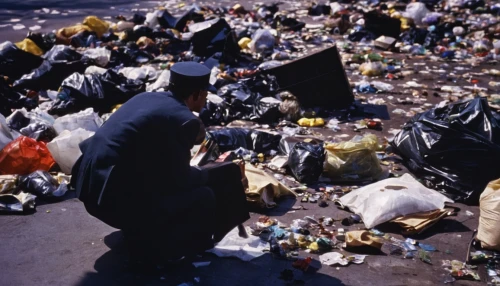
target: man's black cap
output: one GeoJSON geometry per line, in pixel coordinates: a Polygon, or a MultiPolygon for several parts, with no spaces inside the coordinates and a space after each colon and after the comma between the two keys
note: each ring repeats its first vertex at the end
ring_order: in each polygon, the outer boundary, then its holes
{"type": "Polygon", "coordinates": [[[199,90],[207,90],[213,93],[217,92],[215,87],[209,83],[210,76],[211,72],[207,67],[199,63],[195,62],[180,62],[173,65],[170,70],[170,85],[180,88],[194,91],[199,90]]]}

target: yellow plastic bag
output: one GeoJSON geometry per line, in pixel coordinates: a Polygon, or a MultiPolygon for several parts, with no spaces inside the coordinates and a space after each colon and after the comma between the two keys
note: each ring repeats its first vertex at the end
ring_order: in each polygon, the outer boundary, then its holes
{"type": "Polygon", "coordinates": [[[94,32],[96,33],[99,38],[103,36],[109,29],[110,27],[108,23],[106,21],[102,20],[95,16],[89,16],[84,19],[84,20],[82,24],[88,27],[94,32]]]}
{"type": "Polygon", "coordinates": [[[251,41],[251,39],[247,37],[243,37],[245,38],[240,39],[238,43],[238,45],[239,45],[241,49],[245,49],[248,48],[248,45],[251,41]]]}
{"type": "Polygon", "coordinates": [[[480,215],[477,239],[481,241],[481,247],[488,249],[500,250],[500,229],[497,224],[500,220],[500,179],[498,179],[489,183],[483,192],[480,197],[480,215]]]}
{"type": "Polygon", "coordinates": [[[378,249],[382,249],[381,248],[383,244],[383,240],[380,238],[372,235],[369,231],[363,230],[354,230],[356,231],[352,231],[346,232],[346,246],[349,247],[353,247],[368,246],[373,247],[378,249]]]}
{"type": "Polygon", "coordinates": [[[382,75],[383,71],[384,73],[385,66],[382,62],[376,61],[378,62],[370,62],[364,63],[359,67],[359,71],[365,76],[377,76],[382,75]]]}
{"type": "Polygon", "coordinates": [[[311,119],[307,118],[303,118],[299,120],[298,119],[298,124],[303,127],[320,127],[325,125],[325,123],[323,119],[321,118],[313,118],[311,119]]]}
{"type": "Polygon", "coordinates": [[[34,43],[31,39],[25,38],[23,41],[15,43],[15,44],[18,48],[22,50],[30,53],[37,56],[40,56],[44,54],[44,51],[34,43]]]}
{"type": "Polygon", "coordinates": [[[56,44],[60,44],[69,45],[71,41],[71,39],[70,38],[78,33],[85,31],[91,31],[91,30],[88,26],[80,24],[76,25],[62,28],[58,30],[56,34],[57,40],[56,44]]]}
{"type": "Polygon", "coordinates": [[[336,181],[360,181],[377,180],[383,173],[379,160],[376,155],[376,151],[384,149],[379,143],[376,135],[369,134],[362,137],[357,135],[349,141],[326,144],[325,148],[327,151],[327,159],[324,168],[324,175],[336,181]]]}

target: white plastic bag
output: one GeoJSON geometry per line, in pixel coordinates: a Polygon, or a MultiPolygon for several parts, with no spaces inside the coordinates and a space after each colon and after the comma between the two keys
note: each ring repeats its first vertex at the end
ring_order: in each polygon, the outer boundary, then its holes
{"type": "Polygon", "coordinates": [[[170,71],[168,70],[164,70],[158,77],[158,79],[152,84],[147,85],[146,90],[148,92],[156,91],[162,88],[164,88],[168,86],[169,85],[170,71]]]}
{"type": "Polygon", "coordinates": [[[70,114],[56,119],[53,126],[57,133],[60,134],[65,130],[72,131],[81,128],[90,131],[95,131],[101,126],[103,122],[101,118],[99,117],[97,113],[94,113],[93,108],[88,108],[88,109],[74,114],[70,114]]]}
{"type": "MultiPolygon", "coordinates": [[[[260,256],[264,254],[263,250],[267,247],[267,243],[263,242],[259,237],[254,236],[250,236],[247,238],[241,238],[238,234],[238,230],[239,229],[235,228],[227,234],[213,249],[207,250],[207,252],[211,252],[220,257],[235,257],[239,258],[244,261],[249,261],[260,256]]],[[[251,230],[247,229],[247,233],[251,230]]]]}
{"type": "Polygon", "coordinates": [[[97,66],[89,66],[85,71],[84,75],[99,74],[103,74],[108,70],[97,66]]]}
{"type": "Polygon", "coordinates": [[[111,54],[111,51],[107,49],[104,47],[99,47],[101,48],[90,49],[86,50],[83,54],[84,59],[85,58],[92,59],[96,62],[96,64],[102,67],[106,67],[109,62],[111,54]]]}
{"type": "Polygon", "coordinates": [[[66,174],[71,174],[71,170],[73,166],[81,154],[79,147],[79,143],[92,136],[94,132],[85,130],[81,128],[71,131],[65,130],[57,137],[47,144],[47,148],[48,148],[52,156],[57,163],[60,167],[62,172],[66,174]]]}
{"type": "Polygon", "coordinates": [[[404,17],[413,19],[414,21],[417,25],[421,25],[422,23],[423,18],[430,12],[426,7],[424,3],[418,2],[414,2],[407,5],[406,10],[403,14],[404,17]]]}
{"type": "Polygon", "coordinates": [[[480,215],[477,239],[481,241],[481,247],[488,249],[500,250],[500,229],[498,226],[500,219],[500,179],[490,182],[480,197],[480,215]]]}
{"type": "Polygon", "coordinates": [[[366,227],[371,228],[397,217],[420,212],[430,211],[443,208],[446,202],[453,203],[452,200],[434,190],[427,188],[420,183],[409,174],[405,174],[399,178],[390,178],[362,187],[351,192],[339,199],[341,204],[347,207],[353,212],[361,216],[366,227]]]}
{"type": "Polygon", "coordinates": [[[158,72],[154,67],[148,66],[144,66],[140,67],[125,67],[119,70],[119,72],[129,79],[134,80],[141,79],[141,80],[146,78],[146,77],[150,80],[155,80],[158,76],[158,72]]]}
{"type": "Polygon", "coordinates": [[[159,24],[158,19],[158,17],[164,12],[160,10],[156,10],[156,11],[149,13],[146,14],[146,19],[144,24],[150,28],[153,29],[159,24]]]}
{"type": "Polygon", "coordinates": [[[270,30],[266,29],[259,29],[254,33],[252,37],[252,41],[250,42],[249,47],[251,48],[252,52],[258,52],[260,53],[268,51],[272,52],[275,44],[276,40],[275,36],[272,34],[270,30]]]}

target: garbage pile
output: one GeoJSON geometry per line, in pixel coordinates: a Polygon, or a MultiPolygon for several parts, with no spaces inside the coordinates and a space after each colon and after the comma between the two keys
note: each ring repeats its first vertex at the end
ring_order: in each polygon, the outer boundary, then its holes
{"type": "MultiPolygon", "coordinates": [[[[239,162],[245,175],[248,202],[259,208],[274,208],[282,196],[289,196],[324,207],[338,206],[353,213],[348,220],[364,224],[364,230],[348,231],[334,227],[334,218],[307,216],[286,226],[269,217],[261,217],[251,231],[269,244],[268,250],[279,257],[293,259],[296,269],[306,270],[313,261],[310,257],[299,258],[299,249],[322,254],[318,257],[323,265],[343,265],[364,263],[365,255],[348,256],[332,250],[352,247],[387,248],[388,253],[431,263],[428,253],[437,249],[418,241],[397,239],[373,228],[385,223],[397,224],[403,234],[419,234],[452,213],[446,206],[455,201],[481,205],[481,214],[478,238],[484,246],[499,250],[500,242],[496,228],[498,207],[493,198],[497,183],[488,183],[500,178],[500,169],[494,167],[500,159],[499,111],[500,71],[495,68],[500,52],[499,3],[471,0],[404,2],[360,2],[340,1],[327,4],[289,3],[285,10],[280,3],[256,5],[252,10],[237,4],[232,7],[169,4],[151,12],[108,20],[89,15],[81,23],[44,34],[30,32],[22,42],[0,44],[0,211],[20,212],[35,208],[35,197],[58,198],[66,193],[72,166],[80,154],[78,144],[90,136],[127,100],[142,92],[161,92],[167,89],[171,64],[182,61],[201,62],[212,70],[210,81],[217,89],[217,94],[209,94],[206,106],[199,116],[207,128],[206,140],[194,152],[192,164],[201,166],[211,160],[239,162]]],[[[456,277],[467,276],[476,277],[466,265],[447,260],[443,265],[456,277]]],[[[253,244],[244,261],[262,254],[263,246],[253,240],[243,242],[241,246],[253,244]]]]}

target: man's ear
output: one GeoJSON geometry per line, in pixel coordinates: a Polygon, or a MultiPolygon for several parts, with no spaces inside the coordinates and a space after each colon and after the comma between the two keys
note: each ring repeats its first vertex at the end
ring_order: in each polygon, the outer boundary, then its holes
{"type": "Polygon", "coordinates": [[[199,91],[195,91],[194,93],[193,91],[192,97],[193,95],[193,100],[196,101],[197,101],[200,96],[200,92],[199,91]]]}

